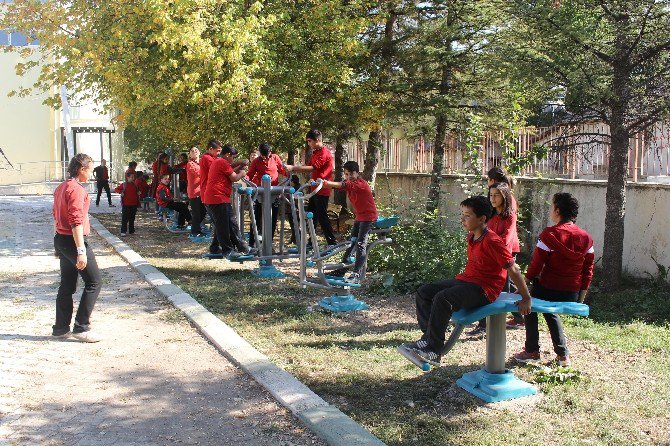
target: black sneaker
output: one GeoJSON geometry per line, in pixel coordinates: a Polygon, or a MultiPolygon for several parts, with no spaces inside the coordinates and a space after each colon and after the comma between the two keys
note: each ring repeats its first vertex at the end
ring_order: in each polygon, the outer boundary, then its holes
{"type": "Polygon", "coordinates": [[[422,339],[418,339],[420,340],[410,343],[406,343],[401,345],[407,349],[414,350],[418,350],[423,349],[428,347],[428,342],[422,339]]]}
{"type": "Polygon", "coordinates": [[[480,325],[482,324],[477,324],[474,328],[466,333],[469,336],[482,336],[486,335],[486,326],[480,325]]]}
{"type": "Polygon", "coordinates": [[[427,345],[425,348],[414,349],[415,354],[420,358],[429,364],[435,367],[440,367],[441,363],[441,356],[430,349],[427,345]]]}

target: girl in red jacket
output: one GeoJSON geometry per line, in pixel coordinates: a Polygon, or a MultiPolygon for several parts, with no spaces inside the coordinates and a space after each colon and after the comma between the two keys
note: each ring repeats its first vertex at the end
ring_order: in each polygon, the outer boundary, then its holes
{"type": "Polygon", "coordinates": [[[126,174],[126,181],[115,188],[115,192],[120,193],[121,195],[122,211],[120,236],[125,238],[127,231],[133,235],[135,231],[135,220],[137,209],[140,203],[139,199],[140,193],[135,182],[136,176],[135,172],[129,170],[126,174]]]}
{"type": "MultiPolygon", "coordinates": [[[[533,282],[531,296],[550,301],[583,301],[590,285],[593,273],[594,255],[593,241],[590,235],[575,224],[579,208],[579,202],[569,193],[558,193],[553,196],[550,218],[555,224],[546,228],[540,235],[530,265],[526,274],[526,281],[533,282]]],[[[540,360],[540,351],[537,313],[532,313],[526,316],[526,340],[524,350],[514,356],[515,361],[523,363],[540,360]]],[[[563,329],[558,314],[544,313],[559,365],[570,367],[571,363],[563,329]]]]}

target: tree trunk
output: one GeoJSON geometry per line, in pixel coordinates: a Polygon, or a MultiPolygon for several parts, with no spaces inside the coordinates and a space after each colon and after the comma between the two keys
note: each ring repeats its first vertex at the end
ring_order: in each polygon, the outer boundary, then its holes
{"type": "Polygon", "coordinates": [[[381,139],[381,129],[375,129],[369,133],[364,162],[364,169],[361,176],[370,184],[370,186],[374,189],[375,182],[378,163],[379,165],[382,144],[381,139]]]}
{"type": "Polygon", "coordinates": [[[295,148],[291,147],[288,149],[287,158],[287,164],[290,165],[294,165],[295,163],[295,155],[296,153],[295,148]]]}
{"type": "Polygon", "coordinates": [[[612,65],[613,73],[611,90],[612,94],[610,124],[611,146],[608,161],[608,181],[606,195],[606,209],[603,254],[603,268],[606,278],[603,288],[607,291],[615,291],[619,286],[621,282],[624,239],[624,226],[626,191],[626,186],[629,152],[629,131],[626,125],[625,118],[630,99],[630,85],[631,69],[627,55],[626,32],[628,25],[628,19],[623,16],[621,21],[617,23],[617,34],[615,38],[616,56],[612,65]]]}
{"type": "MultiPolygon", "coordinates": [[[[436,119],[436,129],[434,145],[433,166],[432,165],[431,180],[426,207],[427,212],[431,213],[437,210],[439,207],[441,192],[442,175],[444,164],[445,143],[447,126],[447,118],[443,111],[438,109],[436,119]]],[[[451,78],[451,70],[448,64],[442,65],[442,71],[439,94],[444,97],[449,93],[451,78]]]]}
{"type": "MultiPolygon", "coordinates": [[[[346,150],[342,143],[342,138],[337,137],[336,141],[335,156],[335,163],[334,178],[337,183],[343,181],[343,166],[345,162],[346,158],[346,150]]],[[[346,207],[346,192],[342,189],[334,189],[334,203],[342,206],[346,207]]]]}
{"type": "Polygon", "coordinates": [[[437,117],[434,147],[433,163],[431,175],[431,180],[426,207],[426,211],[430,213],[436,211],[439,207],[441,193],[442,175],[444,164],[444,158],[446,131],[446,118],[443,114],[437,117]]]}

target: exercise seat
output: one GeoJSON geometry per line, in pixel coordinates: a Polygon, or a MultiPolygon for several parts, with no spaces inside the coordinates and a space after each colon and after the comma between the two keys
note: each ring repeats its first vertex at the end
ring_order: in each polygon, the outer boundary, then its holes
{"type": "MultiPolygon", "coordinates": [[[[501,293],[497,300],[490,304],[470,310],[461,310],[454,313],[451,318],[457,324],[446,343],[443,354],[447,353],[455,344],[466,325],[487,317],[486,356],[486,363],[485,367],[477,371],[466,373],[456,382],[460,387],[487,402],[495,402],[537,394],[537,390],[534,386],[519,379],[509,370],[505,369],[506,353],[506,313],[519,310],[515,302],[521,300],[521,295],[510,293],[501,293]]],[[[589,309],[587,305],[575,302],[554,302],[533,298],[531,305],[531,312],[542,313],[569,314],[583,316],[589,316],[589,309]]]]}
{"type": "Polygon", "coordinates": [[[373,224],[373,229],[387,229],[391,228],[397,224],[400,218],[399,216],[392,216],[388,217],[378,217],[377,221],[373,224]]]}

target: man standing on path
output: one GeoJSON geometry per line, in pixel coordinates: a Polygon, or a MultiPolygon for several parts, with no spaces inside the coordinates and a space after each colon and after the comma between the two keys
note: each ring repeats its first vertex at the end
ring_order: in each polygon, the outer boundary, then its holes
{"type": "MultiPolygon", "coordinates": [[[[333,156],[329,148],[322,143],[322,135],[319,130],[313,129],[308,132],[306,136],[306,141],[312,151],[310,159],[305,166],[294,166],[288,165],[284,168],[290,172],[311,172],[311,180],[316,180],[321,179],[325,181],[333,181],[333,156]]],[[[310,198],[309,203],[309,211],[313,212],[315,229],[318,223],[321,225],[323,233],[328,245],[336,245],[337,241],[333,232],[331,224],[327,214],[329,198],[332,190],[324,187],[315,195],[310,198]]]]}
{"type": "Polygon", "coordinates": [[[107,195],[108,201],[110,207],[116,207],[112,203],[111,197],[111,193],[109,183],[109,172],[106,166],[106,159],[101,159],[101,165],[96,167],[93,171],[96,179],[97,193],[96,202],[96,206],[99,206],[100,199],[103,189],[105,190],[107,195]]]}
{"type": "Polygon", "coordinates": [[[60,338],[74,337],[83,342],[97,342],[101,340],[90,331],[90,317],[100,291],[101,277],[93,251],[84,239],[90,234],[89,213],[90,199],[88,193],[81,183],[88,181],[93,169],[93,159],[89,156],[81,153],[74,156],[68,166],[69,178],[58,186],[54,193],[53,213],[56,233],[54,239],[55,253],[60,260],[60,272],[61,278],[56,301],[56,321],[52,328],[54,336],[60,338]],[[73,330],[69,331],[73,313],[73,294],[75,293],[79,274],[84,281],[84,288],[76,315],[73,330]]]}

